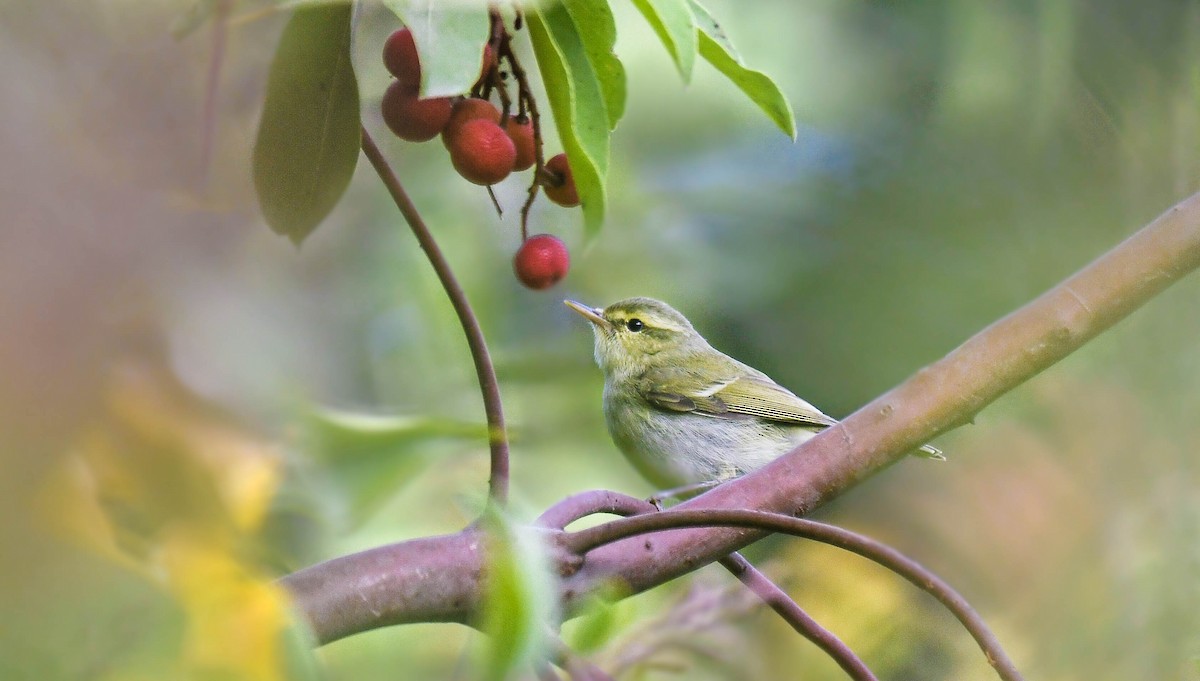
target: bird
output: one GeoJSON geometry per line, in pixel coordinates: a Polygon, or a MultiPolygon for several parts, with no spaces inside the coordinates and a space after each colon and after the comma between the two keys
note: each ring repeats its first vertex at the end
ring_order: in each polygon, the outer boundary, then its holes
{"type": "MultiPolygon", "coordinates": [[[[702,489],[756,470],[838,422],[773,380],[764,373],[713,348],[685,316],[663,301],[637,296],[597,309],[569,299],[563,302],[591,323],[595,342],[594,359],[604,375],[603,408],[606,424],[614,443],[643,477],[660,488],[702,489]]],[[[941,450],[926,444],[913,453],[927,458],[945,460],[941,450]]]]}

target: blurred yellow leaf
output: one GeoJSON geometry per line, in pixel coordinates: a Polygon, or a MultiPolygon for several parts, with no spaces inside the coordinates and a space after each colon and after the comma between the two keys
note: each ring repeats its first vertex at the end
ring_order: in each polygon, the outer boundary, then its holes
{"type": "Polygon", "coordinates": [[[188,621],[182,662],[189,674],[207,678],[212,674],[227,674],[231,678],[259,681],[281,681],[286,678],[282,647],[283,637],[289,624],[287,599],[282,589],[236,560],[228,553],[211,545],[203,538],[195,538],[180,534],[169,538],[164,548],[164,566],[167,572],[168,586],[186,613],[188,621]]]}
{"type": "MultiPolygon", "coordinates": [[[[172,678],[271,681],[295,678],[287,653],[291,618],[286,595],[257,563],[256,532],[260,529],[282,479],[282,458],[277,450],[240,425],[233,417],[189,392],[163,366],[147,361],[121,365],[113,372],[105,393],[105,407],[42,490],[39,510],[43,518],[79,544],[141,574],[176,600],[186,620],[178,659],[173,662],[172,678]]],[[[118,669],[109,678],[137,678],[141,672],[118,669]]]]}
{"type": "Polygon", "coordinates": [[[168,529],[182,527],[230,550],[259,528],[282,478],[282,458],[276,449],[238,425],[233,418],[188,392],[163,368],[147,363],[125,365],[114,371],[107,390],[104,413],[89,427],[44,491],[42,509],[56,527],[67,531],[77,541],[110,557],[124,556],[136,562],[152,561],[168,529]]]}

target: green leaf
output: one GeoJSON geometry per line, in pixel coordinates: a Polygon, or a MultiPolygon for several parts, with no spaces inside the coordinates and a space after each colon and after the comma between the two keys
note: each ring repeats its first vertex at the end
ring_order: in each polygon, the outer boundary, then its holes
{"type": "Polygon", "coordinates": [[[487,3],[479,0],[461,0],[454,2],[443,0],[383,0],[384,4],[395,13],[412,33],[417,48],[422,74],[422,97],[454,96],[466,93],[480,76],[484,46],[490,37],[490,22],[487,3]]]}
{"type": "Polygon", "coordinates": [[[624,67],[613,52],[617,34],[615,23],[608,0],[562,0],[562,6],[566,9],[576,34],[583,47],[587,62],[599,84],[605,104],[609,131],[614,130],[624,112],[626,97],[626,83],[624,67]]]}
{"type": "Polygon", "coordinates": [[[690,83],[696,54],[698,49],[698,39],[695,21],[687,0],[633,0],[633,3],[651,26],[671,55],[685,83],[690,83]]]}
{"type": "Polygon", "coordinates": [[[732,43],[720,25],[707,9],[702,6],[697,0],[687,0],[688,5],[695,25],[701,34],[705,34],[718,43],[735,61],[741,63],[741,56],[732,43]]]}
{"type": "Polygon", "coordinates": [[[796,127],[792,108],[775,83],[762,72],[746,68],[740,56],[720,26],[707,10],[694,0],[689,0],[699,35],[699,54],[713,65],[760,107],[779,128],[794,139],[796,135],[796,127]]]}
{"type": "Polygon", "coordinates": [[[445,439],[487,441],[487,427],[481,424],[460,422],[429,417],[380,416],[319,409],[311,414],[306,422],[304,446],[306,452],[347,499],[350,524],[356,525],[364,521],[429,462],[425,453],[432,442],[445,439]]]}
{"type": "Polygon", "coordinates": [[[491,681],[504,681],[524,673],[532,662],[544,657],[545,630],[557,620],[554,588],[556,577],[551,570],[542,532],[534,527],[518,525],[490,507],[482,522],[488,533],[488,557],[481,617],[479,629],[489,636],[488,658],[484,664],[485,678],[491,681]]]}
{"type": "Polygon", "coordinates": [[[606,201],[604,184],[609,160],[609,119],[600,85],[586,57],[586,52],[569,14],[560,4],[526,11],[525,19],[559,137],[568,156],[583,211],[586,235],[589,239],[598,233],[603,223],[606,201]]]}
{"type": "Polygon", "coordinates": [[[351,10],[350,4],[308,5],[296,10],[283,32],[268,76],[267,93],[253,156],[253,177],[263,214],[270,228],[299,244],[333,209],[349,184],[358,159],[361,130],[358,89],[350,58],[351,10]]]}

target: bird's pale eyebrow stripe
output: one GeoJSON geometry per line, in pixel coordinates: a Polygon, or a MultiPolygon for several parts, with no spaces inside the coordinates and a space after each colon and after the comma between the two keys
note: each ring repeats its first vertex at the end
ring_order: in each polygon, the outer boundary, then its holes
{"type": "Polygon", "coordinates": [[[676,333],[681,333],[685,331],[685,328],[674,324],[669,321],[656,317],[640,317],[635,314],[631,314],[628,319],[636,318],[641,320],[645,325],[647,329],[651,329],[676,333]]]}

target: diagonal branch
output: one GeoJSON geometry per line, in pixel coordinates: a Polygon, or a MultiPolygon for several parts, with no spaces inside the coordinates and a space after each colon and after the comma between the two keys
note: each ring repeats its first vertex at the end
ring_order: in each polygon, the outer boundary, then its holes
{"type": "MultiPolygon", "coordinates": [[[[970,421],[983,407],[1080,347],[1200,265],[1200,193],[1186,199],[1079,272],[1021,308],[983,330],[941,360],[929,366],[827,430],[759,470],[724,484],[674,508],[757,509],[792,515],[806,514],[943,432],[970,421]]],[[[584,595],[600,581],[619,574],[635,594],[708,564],[763,537],[762,531],[701,529],[668,532],[657,538],[654,552],[647,554],[639,538],[616,543],[589,553],[587,565],[563,584],[564,595],[584,595]]]]}
{"type": "MultiPolygon", "coordinates": [[[[876,677],[852,649],[808,615],[791,597],[739,553],[735,552],[717,561],[798,632],[827,654],[855,681],[874,681],[876,677]]],[[[655,513],[659,509],[648,501],[606,490],[592,490],[569,498],[551,508],[538,519],[538,525],[560,529],[571,522],[596,513],[610,513],[627,517],[655,513]]],[[[564,541],[569,542],[572,537],[568,535],[564,541]]],[[[586,551],[575,551],[579,556],[586,551]]],[[[655,515],[660,518],[669,516],[655,515]]]]}
{"type": "Polygon", "coordinates": [[[477,319],[452,270],[418,211],[367,130],[363,127],[361,144],[364,153],[380,177],[431,263],[462,325],[474,363],[484,403],[489,435],[490,465],[489,498],[502,505],[506,504],[508,493],[509,469],[508,441],[497,379],[487,346],[477,319]]]}
{"type": "MultiPolygon", "coordinates": [[[[970,421],[984,406],[1074,351],[1200,265],[1200,193],[1185,200],[1090,265],[1024,307],[988,327],[949,354],[831,428],[757,472],[722,485],[673,509],[756,509],[796,515],[811,511],[940,433],[970,421]]],[[[323,643],[356,632],[401,622],[465,620],[479,606],[481,557],[473,529],[456,535],[415,540],[335,559],[281,579],[323,643]]],[[[695,528],[660,533],[649,549],[642,538],[625,539],[591,551],[582,568],[565,578],[559,588],[563,603],[569,611],[605,582],[619,578],[635,594],[706,565],[763,537],[762,530],[695,528]]]]}

